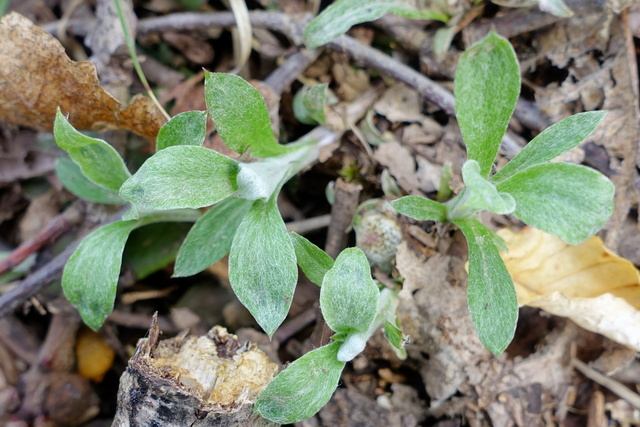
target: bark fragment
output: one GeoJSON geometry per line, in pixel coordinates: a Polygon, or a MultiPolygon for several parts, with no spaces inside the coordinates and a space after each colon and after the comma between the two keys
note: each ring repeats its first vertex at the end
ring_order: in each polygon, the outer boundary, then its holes
{"type": "Polygon", "coordinates": [[[181,334],[174,338],[160,341],[157,322],[155,316],[148,337],[139,341],[136,351],[120,381],[117,412],[113,425],[118,427],[133,426],[251,426],[262,427],[278,425],[253,414],[253,403],[279,369],[254,343],[240,343],[235,335],[228,334],[225,328],[215,326],[205,336],[195,337],[181,334]]]}

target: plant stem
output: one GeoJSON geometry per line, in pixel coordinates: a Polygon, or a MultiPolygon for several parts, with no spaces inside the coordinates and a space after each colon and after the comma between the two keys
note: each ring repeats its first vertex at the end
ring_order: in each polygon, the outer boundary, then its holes
{"type": "Polygon", "coordinates": [[[168,121],[171,117],[169,115],[164,109],[155,96],[143,72],[138,59],[135,48],[135,45],[130,33],[124,14],[120,0],[114,0],[115,5],[129,53],[133,62],[134,68],[148,95],[159,110],[168,121]]]}

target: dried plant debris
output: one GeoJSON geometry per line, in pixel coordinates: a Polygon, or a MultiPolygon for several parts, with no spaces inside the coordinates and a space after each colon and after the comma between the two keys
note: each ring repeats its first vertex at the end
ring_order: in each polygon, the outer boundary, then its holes
{"type": "Polygon", "coordinates": [[[552,65],[561,69],[567,75],[562,81],[550,83],[545,87],[536,87],[535,94],[538,107],[555,122],[578,111],[597,109],[607,110],[607,114],[601,125],[588,139],[582,147],[592,153],[585,161],[610,176],[616,187],[615,211],[605,239],[607,245],[616,251],[622,237],[621,228],[629,212],[638,202],[638,193],[635,184],[638,176],[636,166],[638,160],[638,125],[640,118],[638,107],[638,86],[636,56],[628,24],[623,17],[603,15],[599,12],[591,15],[573,18],[551,27],[540,36],[539,57],[547,57],[552,65]],[[607,154],[599,157],[595,155],[599,150],[607,154]]]}
{"type": "Polygon", "coordinates": [[[553,314],[569,318],[584,328],[604,335],[639,352],[640,350],[640,274],[632,263],[617,256],[605,247],[599,237],[593,237],[579,245],[569,245],[558,238],[528,226],[518,233],[513,233],[506,229],[499,232],[508,245],[509,251],[502,256],[515,284],[519,304],[538,307],[553,314]]]}
{"type": "Polygon", "coordinates": [[[61,44],[49,34],[17,13],[9,13],[0,22],[0,73],[0,79],[5,82],[0,87],[0,115],[5,121],[27,126],[43,131],[51,132],[57,107],[69,116],[70,122],[79,129],[92,130],[115,128],[130,130],[152,141],[164,121],[161,114],[148,98],[136,97],[124,110],[118,101],[100,87],[96,74],[95,66],[90,62],[74,62],[67,57],[61,44]]]}
{"type": "Polygon", "coordinates": [[[399,248],[396,265],[406,281],[400,294],[399,320],[410,339],[407,347],[409,362],[417,365],[431,400],[429,411],[432,416],[452,416],[463,413],[470,419],[485,420],[474,425],[514,425],[521,426],[540,425],[545,418],[552,417],[562,420],[566,414],[565,402],[569,389],[571,374],[566,356],[572,342],[576,339],[577,329],[570,324],[549,334],[545,345],[532,355],[524,359],[509,360],[504,356],[499,359],[493,358],[476,337],[467,309],[465,278],[462,258],[437,254],[425,261],[422,256],[412,252],[404,242],[399,248]]]}

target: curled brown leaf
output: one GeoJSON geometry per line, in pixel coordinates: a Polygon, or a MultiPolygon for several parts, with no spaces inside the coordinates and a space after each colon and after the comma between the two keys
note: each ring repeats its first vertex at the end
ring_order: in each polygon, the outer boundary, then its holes
{"type": "Polygon", "coordinates": [[[125,108],[100,86],[94,65],[87,61],[76,62],[69,59],[59,41],[24,17],[16,13],[10,13],[0,20],[0,95],[0,115],[5,121],[31,127],[41,131],[52,131],[56,110],[59,106],[76,128],[84,130],[119,129],[129,130],[152,141],[165,120],[160,112],[147,97],[138,96],[125,108]]]}

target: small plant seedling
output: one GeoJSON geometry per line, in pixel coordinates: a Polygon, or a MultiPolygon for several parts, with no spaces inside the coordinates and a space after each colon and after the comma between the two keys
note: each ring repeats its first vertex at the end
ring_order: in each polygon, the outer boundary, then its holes
{"type": "Polygon", "coordinates": [[[485,38],[469,48],[461,57],[456,71],[454,84],[456,115],[469,157],[461,169],[465,186],[459,194],[446,202],[441,203],[419,196],[405,196],[390,203],[401,213],[418,220],[448,221],[459,227],[468,242],[469,266],[468,303],[472,320],[481,342],[496,355],[502,353],[513,338],[518,314],[518,305],[513,282],[499,254],[505,243],[477,219],[477,212],[485,210],[500,214],[513,214],[523,222],[555,235],[572,244],[577,244],[590,237],[602,228],[613,212],[614,185],[604,176],[595,170],[580,165],[548,162],[576,146],[592,133],[605,115],[603,111],[586,112],[569,117],[546,129],[526,145],[523,150],[499,171],[491,175],[494,160],[518,98],[520,89],[520,71],[515,53],[509,42],[492,30],[485,38]]]}
{"type": "Polygon", "coordinates": [[[365,22],[375,20],[389,13],[413,19],[428,19],[446,22],[450,19],[445,6],[436,1],[426,4],[412,0],[338,0],[328,7],[308,24],[304,32],[305,45],[311,49],[325,44],[348,31],[354,25],[365,22]]]}
{"type": "MultiPolygon", "coordinates": [[[[154,221],[196,221],[177,254],[174,275],[180,277],[196,274],[229,253],[229,275],[233,290],[267,334],[272,335],[288,313],[297,281],[296,253],[300,248],[299,240],[289,235],[277,208],[276,199],[283,184],[302,169],[315,161],[321,147],[335,138],[335,132],[320,126],[296,143],[280,145],[274,136],[265,102],[257,90],[237,75],[206,73],[205,95],[208,111],[221,137],[230,149],[243,155],[249,161],[239,161],[202,146],[205,138],[207,112],[191,111],[179,114],[166,123],[157,136],[156,151],[132,177],[115,150],[104,141],[90,138],[76,131],[59,112],[54,131],[58,145],[68,151],[72,160],[63,160],[58,166],[58,173],[65,186],[78,195],[102,203],[132,203],[132,208],[123,220],[99,229],[84,240],[67,264],[63,277],[63,287],[69,300],[78,307],[84,321],[94,329],[98,329],[113,307],[122,254],[129,233],[135,228],[154,221]],[[203,216],[195,209],[212,206],[203,216]]],[[[326,97],[326,87],[321,87],[313,93],[313,102],[302,100],[317,121],[325,119],[320,109],[326,97]]]]}
{"type": "MultiPolygon", "coordinates": [[[[195,222],[200,216],[199,211],[182,209],[162,212],[144,211],[134,215],[131,211],[124,214],[123,219],[101,227],[85,237],[68,261],[62,274],[62,286],[66,297],[78,310],[84,322],[94,330],[98,330],[113,308],[124,248],[130,234],[133,230],[149,224],[160,222],[195,222]]],[[[69,158],[60,158],[56,166],[56,172],[63,185],[70,191],[78,196],[91,201],[108,204],[126,204],[118,192],[123,183],[131,176],[123,160],[112,146],[102,140],[89,137],[75,130],[62,113],[58,110],[54,125],[54,134],[57,144],[69,153],[69,158]]]]}
{"type": "MultiPolygon", "coordinates": [[[[273,379],[257,400],[254,410],[263,417],[279,423],[293,423],[311,417],[325,405],[334,392],[346,363],[363,351],[367,341],[379,328],[384,327],[385,333],[396,350],[403,351],[404,338],[397,325],[395,317],[397,302],[396,291],[386,288],[381,291],[371,277],[370,267],[366,255],[358,248],[349,248],[341,252],[332,267],[327,270],[316,268],[317,277],[323,275],[320,297],[320,308],[328,326],[337,333],[332,337],[333,342],[307,353],[290,365],[273,379]]],[[[314,265],[320,250],[307,241],[304,245],[310,250],[310,256],[304,259],[314,265]]],[[[310,269],[304,260],[300,267],[310,269]]]]}

